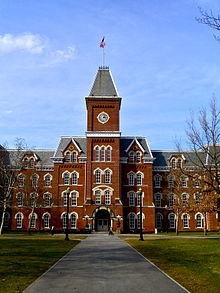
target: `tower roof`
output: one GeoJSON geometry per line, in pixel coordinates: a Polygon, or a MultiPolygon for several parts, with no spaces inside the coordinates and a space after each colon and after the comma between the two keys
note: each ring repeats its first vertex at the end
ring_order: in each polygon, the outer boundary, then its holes
{"type": "Polygon", "coordinates": [[[93,96],[112,97],[118,97],[119,95],[112,76],[111,72],[108,67],[99,67],[99,69],[97,73],[91,90],[89,96],[93,96]]]}

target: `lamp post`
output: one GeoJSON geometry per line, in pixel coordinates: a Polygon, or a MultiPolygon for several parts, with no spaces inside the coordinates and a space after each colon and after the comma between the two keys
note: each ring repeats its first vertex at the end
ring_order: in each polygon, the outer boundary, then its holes
{"type": "Polygon", "coordinates": [[[143,241],[144,241],[143,237],[142,222],[142,196],[143,192],[141,188],[140,188],[137,193],[138,196],[140,201],[140,239],[138,240],[143,241]]]}
{"type": "Polygon", "coordinates": [[[65,236],[65,240],[69,240],[69,196],[71,191],[69,187],[68,187],[66,191],[67,198],[67,202],[66,217],[66,227],[65,236]]]}

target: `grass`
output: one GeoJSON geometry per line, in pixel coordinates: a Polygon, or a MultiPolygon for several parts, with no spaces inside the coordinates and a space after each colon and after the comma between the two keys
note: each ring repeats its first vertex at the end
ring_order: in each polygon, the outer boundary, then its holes
{"type": "Polygon", "coordinates": [[[191,292],[218,293],[220,292],[220,239],[214,239],[162,239],[146,240],[143,242],[133,239],[126,241],[165,272],[174,279],[181,284],[191,292]]]}
{"type": "Polygon", "coordinates": [[[76,240],[68,241],[62,240],[52,237],[30,237],[27,239],[17,239],[19,238],[8,239],[0,238],[0,292],[8,293],[21,292],[38,277],[49,268],[64,255],[77,244],[80,242],[76,240]]]}

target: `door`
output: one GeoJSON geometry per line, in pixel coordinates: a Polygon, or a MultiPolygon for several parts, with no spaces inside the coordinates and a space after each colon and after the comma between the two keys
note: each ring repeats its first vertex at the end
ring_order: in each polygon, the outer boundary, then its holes
{"type": "Polygon", "coordinates": [[[108,219],[98,219],[97,228],[98,231],[108,231],[108,219]]]}

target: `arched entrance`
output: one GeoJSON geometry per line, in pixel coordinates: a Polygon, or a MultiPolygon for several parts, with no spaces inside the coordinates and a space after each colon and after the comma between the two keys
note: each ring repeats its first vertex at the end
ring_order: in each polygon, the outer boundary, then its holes
{"type": "Polygon", "coordinates": [[[103,209],[102,209],[98,211],[95,216],[95,231],[101,232],[102,231],[108,231],[109,228],[111,224],[110,219],[110,215],[108,211],[103,209]]]}

